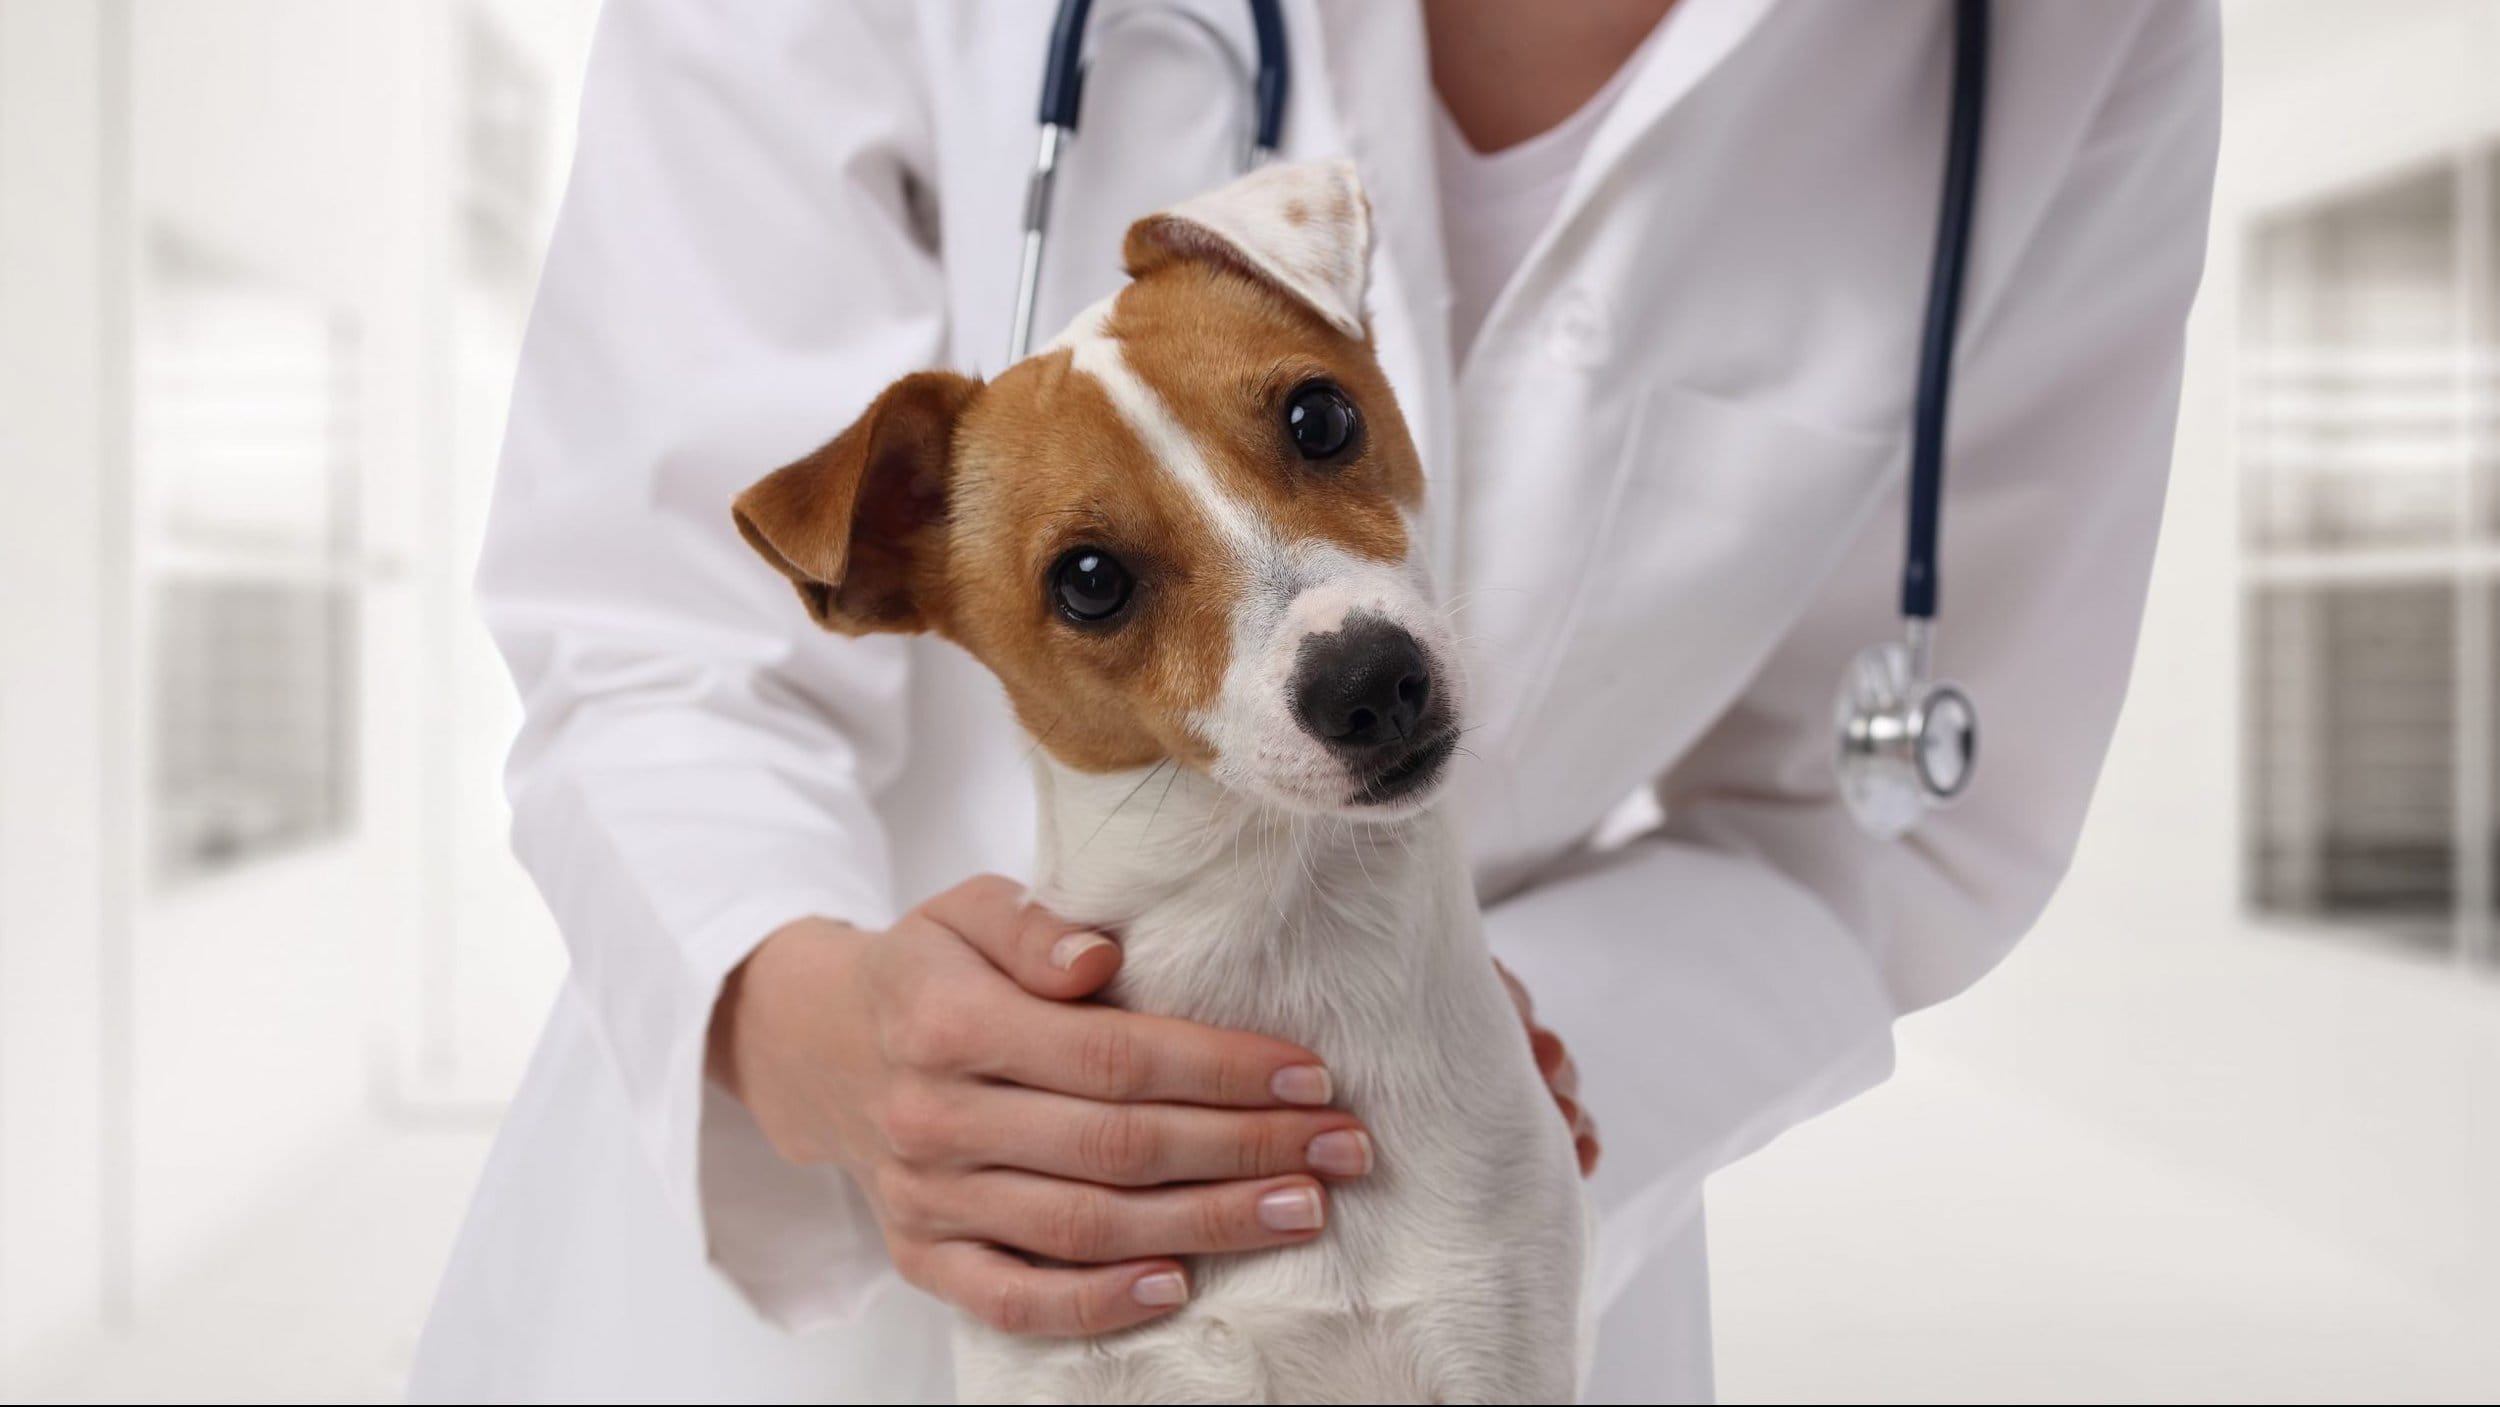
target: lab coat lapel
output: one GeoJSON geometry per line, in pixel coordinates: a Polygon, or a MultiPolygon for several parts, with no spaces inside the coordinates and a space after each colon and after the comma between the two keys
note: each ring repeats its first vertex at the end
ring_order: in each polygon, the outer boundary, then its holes
{"type": "Polygon", "coordinates": [[[1327,151],[1331,142],[1359,165],[1373,209],[1375,235],[1371,304],[1376,347],[1393,383],[1426,476],[1425,548],[1437,581],[1451,581],[1461,488],[1457,481],[1448,284],[1430,125],[1433,99],[1427,46],[1419,5],[1382,3],[1315,3],[1305,6],[1291,36],[1317,53],[1297,57],[1298,72],[1316,76],[1295,92],[1296,104],[1325,104],[1324,113],[1300,108],[1292,121],[1323,120],[1288,132],[1291,146],[1310,155],[1327,151]]]}
{"type": "Polygon", "coordinates": [[[1598,128],[1563,195],[1545,234],[1527,258],[1535,260],[1556,231],[1576,218],[1621,158],[1720,66],[1753,33],[1779,0],[1679,0],[1663,22],[1668,28],[1639,56],[1642,67],[1598,128]]]}
{"type": "MultiPolygon", "coordinates": [[[[1434,103],[1428,44],[1419,3],[1319,4],[1305,3],[1291,37],[1313,52],[1296,66],[1323,81],[1303,85],[1288,144],[1302,156],[1340,149],[1359,163],[1372,199],[1376,233],[1373,297],[1376,340],[1396,385],[1427,479],[1426,547],[1437,580],[1454,582],[1464,486],[1458,482],[1455,413],[1459,371],[1450,353],[1448,277],[1431,127],[1434,103]]],[[[1555,213],[1510,284],[1545,257],[1559,230],[1578,216],[1620,158],[1751,35],[1777,0],[1683,0],[1667,22],[1676,28],[1643,56],[1643,67],[1596,134],[1555,213]]]]}
{"type": "MultiPolygon", "coordinates": [[[[1641,67],[1597,128],[1553,212],[1487,312],[1477,342],[1481,347],[1486,332],[1500,323],[1530,274],[1548,259],[1562,231],[1582,215],[1596,192],[1628,153],[1753,34],[1778,0],[1679,0],[1663,22],[1667,27],[1633,59],[1641,67]]],[[[1464,383],[1467,365],[1454,369],[1454,382],[1464,383]]],[[[1430,147],[1425,148],[1424,165],[1431,167],[1430,147]]]]}

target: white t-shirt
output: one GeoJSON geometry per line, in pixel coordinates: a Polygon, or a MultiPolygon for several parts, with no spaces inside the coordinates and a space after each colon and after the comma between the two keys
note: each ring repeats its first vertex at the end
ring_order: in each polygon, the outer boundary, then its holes
{"type": "Polygon", "coordinates": [[[1650,45],[1645,41],[1592,97],[1559,124],[1523,141],[1487,154],[1471,147],[1445,104],[1435,100],[1436,151],[1443,227],[1452,297],[1451,330],[1453,360],[1462,361],[1497,296],[1551,218],[1591,138],[1617,100],[1650,45]]]}

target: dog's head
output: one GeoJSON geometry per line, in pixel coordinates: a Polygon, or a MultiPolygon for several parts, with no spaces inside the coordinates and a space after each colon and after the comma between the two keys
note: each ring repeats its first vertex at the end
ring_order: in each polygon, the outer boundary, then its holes
{"type": "Polygon", "coordinates": [[[746,490],[734,511],[744,537],[791,581],[816,622],[843,633],[935,631],[967,648],[999,677],[1025,727],[1060,764],[1103,773],[1174,760],[1236,791],[1304,812],[1392,817],[1418,809],[1436,788],[1459,733],[1453,644],[1419,562],[1420,465],[1368,336],[1363,307],[1370,237],[1369,211],[1350,165],[1273,165],[1131,227],[1124,252],[1131,280],[1052,343],[988,382],[930,371],[895,382],[837,439],[746,490]]]}

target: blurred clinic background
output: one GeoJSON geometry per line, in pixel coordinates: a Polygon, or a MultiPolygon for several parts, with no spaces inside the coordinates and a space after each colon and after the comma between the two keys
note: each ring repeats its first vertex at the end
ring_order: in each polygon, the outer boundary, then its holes
{"type": "MultiPolygon", "coordinates": [[[[586,0],[0,0],[0,1397],[393,1397],[452,1230],[561,966],[559,944],[506,851],[496,768],[516,711],[467,593],[514,356],[563,175],[593,8],[586,0]]],[[[2500,1394],[2500,88],[2500,4],[2489,0],[2240,0],[2226,4],[2227,110],[2220,183],[2150,616],[2125,718],[2073,878],[2026,946],[1973,995],[1905,1024],[1898,1079],[1718,1178],[1711,1191],[1719,1375],[1729,1400],[2489,1399],[2500,1394]]]]}

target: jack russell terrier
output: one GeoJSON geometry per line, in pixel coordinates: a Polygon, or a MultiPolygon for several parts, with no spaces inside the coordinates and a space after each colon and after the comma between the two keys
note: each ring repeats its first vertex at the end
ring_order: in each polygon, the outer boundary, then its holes
{"type": "Polygon", "coordinates": [[[832,443],[743,493],[736,524],[824,627],[846,633],[931,631],[962,646],[994,672],[1037,747],[1039,902],[1068,921],[1120,933],[1125,957],[1109,999],[1132,1009],[1267,1033],[1323,1053],[1341,1102],[1377,1135],[1377,1170],[1335,1191],[1326,1234],[1281,1248],[1194,1260],[1190,1303],[1160,1320],[1090,1341],[1015,1339],[966,1320],[957,1337],[958,1389],[965,1402],[1558,1402],[1572,1399],[1581,1358],[1586,1205],[1572,1146],[1488,952],[1462,846],[1434,803],[1462,730],[1456,643],[1420,562],[1421,469],[1365,324],[1370,212],[1350,164],[1276,164],[1133,225],[1124,242],[1129,283],[990,383],[942,371],[903,377],[832,443]]]}

